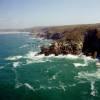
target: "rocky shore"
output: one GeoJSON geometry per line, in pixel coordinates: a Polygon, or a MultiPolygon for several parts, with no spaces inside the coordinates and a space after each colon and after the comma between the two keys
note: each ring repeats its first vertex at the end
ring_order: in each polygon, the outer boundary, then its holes
{"type": "Polygon", "coordinates": [[[77,55],[81,53],[82,49],[82,43],[81,42],[79,43],[74,42],[76,41],[71,40],[68,40],[64,41],[55,41],[48,47],[42,46],[41,48],[41,52],[37,53],[40,54],[45,54],[45,56],[47,56],[51,54],[55,54],[55,56],[62,54],[65,55],[70,54],[77,55]]]}
{"type": "Polygon", "coordinates": [[[52,39],[54,42],[48,47],[42,46],[41,48],[41,52],[37,53],[40,54],[45,54],[45,56],[47,56],[51,54],[55,54],[55,56],[62,54],[64,55],[69,54],[78,55],[83,52],[85,55],[90,56],[94,58],[99,57],[100,55],[100,31],[99,33],[98,29],[94,28],[96,29],[91,29],[89,28],[88,30],[84,31],[85,32],[81,34],[83,35],[79,36],[77,33],[75,37],[75,34],[68,35],[70,36],[67,35],[67,38],[65,35],[66,31],[65,31],[61,33],[55,33],[51,35],[48,36],[50,37],[46,39],[52,39]]]}

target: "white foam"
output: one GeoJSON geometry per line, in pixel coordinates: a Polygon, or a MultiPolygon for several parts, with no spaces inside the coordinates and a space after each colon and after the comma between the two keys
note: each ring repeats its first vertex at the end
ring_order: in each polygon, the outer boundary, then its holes
{"type": "Polygon", "coordinates": [[[19,55],[17,56],[11,56],[6,58],[6,60],[10,60],[13,61],[18,60],[22,58],[23,57],[19,55]]]}
{"type": "Polygon", "coordinates": [[[82,67],[89,66],[87,65],[91,62],[96,62],[96,59],[94,59],[90,57],[84,56],[86,55],[82,55],[80,56],[79,57],[79,58],[84,60],[84,61],[83,65],[82,63],[73,63],[75,67],[82,67]]]}
{"type": "Polygon", "coordinates": [[[64,85],[64,83],[60,81],[59,82],[59,87],[64,91],[66,91],[66,87],[68,86],[64,85]]]}
{"type": "Polygon", "coordinates": [[[24,85],[21,83],[17,83],[15,86],[15,88],[19,88],[24,85]]]}
{"type": "Polygon", "coordinates": [[[54,54],[50,54],[52,55],[46,56],[44,57],[51,58],[63,58],[75,60],[76,59],[82,59],[86,61],[88,60],[89,61],[95,61],[97,60],[90,57],[88,57],[84,55],[75,55],[69,54],[65,55],[59,54],[61,55],[55,56],[54,54]]]}
{"type": "Polygon", "coordinates": [[[30,52],[23,57],[27,59],[26,62],[27,64],[36,63],[42,63],[48,61],[52,61],[49,59],[47,59],[51,57],[46,57],[44,54],[38,55],[37,56],[37,52],[31,52],[33,51],[30,52]]]}
{"type": "Polygon", "coordinates": [[[52,81],[50,80],[56,80],[58,76],[62,71],[60,71],[56,73],[48,80],[52,81]]]}
{"type": "Polygon", "coordinates": [[[91,91],[90,95],[95,96],[96,96],[97,90],[96,92],[95,86],[95,82],[93,80],[91,83],[91,91]]]}
{"type": "Polygon", "coordinates": [[[48,87],[49,90],[53,89],[51,88],[53,87],[48,87]]]}
{"type": "Polygon", "coordinates": [[[48,90],[55,89],[61,89],[59,90],[63,89],[61,87],[53,86],[47,86],[49,87],[41,85],[40,84],[40,88],[34,90],[38,90],[45,89],[43,90],[50,89],[48,90]]]}
{"type": "Polygon", "coordinates": [[[28,47],[28,44],[26,44],[21,46],[18,48],[23,48],[28,47]]]}
{"type": "Polygon", "coordinates": [[[80,57],[77,55],[68,54],[67,57],[67,58],[72,59],[78,59],[80,57]]]}
{"type": "Polygon", "coordinates": [[[52,69],[56,67],[57,66],[51,66],[53,67],[48,67],[46,71],[45,72],[47,73],[52,69]]]}
{"type": "MultiPolygon", "coordinates": [[[[97,92],[96,88],[95,87],[95,81],[100,80],[100,69],[96,70],[98,71],[92,73],[86,72],[79,72],[77,77],[75,78],[84,79],[85,79],[90,82],[91,90],[90,95],[95,96],[96,96],[97,92]]],[[[81,80],[80,79],[80,81],[81,81],[81,80]]]]}
{"type": "Polygon", "coordinates": [[[65,55],[59,54],[61,55],[56,56],[53,54],[50,55],[46,57],[48,57],[59,58],[60,59],[64,58],[69,59],[78,59],[79,58],[78,55],[74,55],[70,54],[65,55]]]}
{"type": "Polygon", "coordinates": [[[81,63],[73,63],[75,67],[79,67],[79,66],[83,67],[88,66],[88,60],[86,58],[86,57],[83,58],[84,62],[83,64],[81,63]]]}
{"type": "Polygon", "coordinates": [[[25,84],[19,83],[17,83],[15,87],[15,88],[19,88],[23,86],[25,86],[29,89],[33,91],[35,91],[35,89],[28,83],[23,83],[25,84]]]}
{"type": "Polygon", "coordinates": [[[48,60],[36,59],[34,60],[26,60],[26,64],[39,63],[43,63],[47,61],[48,60]]]}
{"type": "Polygon", "coordinates": [[[28,83],[25,83],[23,84],[31,90],[34,91],[36,90],[28,83]]]}
{"type": "Polygon", "coordinates": [[[73,87],[77,85],[76,84],[69,84],[69,87],[73,87]]]}
{"type": "Polygon", "coordinates": [[[78,76],[75,77],[82,79],[83,78],[89,81],[93,81],[99,79],[100,79],[100,70],[99,68],[96,72],[90,73],[85,71],[79,72],[78,71],[78,76]]]}
{"type": "MultiPolygon", "coordinates": [[[[50,61],[50,62],[54,60],[51,58],[62,59],[62,58],[74,60],[76,59],[79,59],[81,57],[78,55],[70,55],[72,54],[64,55],[60,55],[56,56],[53,54],[52,54],[48,56],[43,55],[45,54],[37,55],[38,52],[29,51],[25,56],[22,57],[27,59],[26,62],[28,64],[36,62],[35,63],[43,62],[50,61]]],[[[79,64],[75,64],[76,67],[81,66],[85,66],[87,65],[79,64]]],[[[82,57],[81,58],[82,60],[82,57]]]]}
{"type": "Polygon", "coordinates": [[[56,55],[52,54],[46,57],[50,58],[55,57],[55,56],[56,55]]]}
{"type": "Polygon", "coordinates": [[[11,32],[13,31],[9,32],[10,31],[6,32],[0,32],[0,34],[15,34],[26,33],[30,33],[28,32],[23,32],[15,31],[11,32]]]}
{"type": "MultiPolygon", "coordinates": [[[[66,55],[60,55],[56,56],[53,54],[52,54],[48,56],[43,55],[45,54],[38,55],[37,56],[38,52],[29,51],[28,53],[23,56],[19,55],[15,56],[11,56],[5,59],[8,60],[15,61],[23,58],[26,59],[26,64],[36,63],[40,63],[41,62],[42,63],[47,61],[51,61],[49,62],[54,61],[53,58],[60,59],[64,58],[65,59],[75,60],[76,59],[82,59],[86,62],[84,64],[78,63],[74,63],[75,68],[76,67],[83,66],[87,66],[87,59],[88,61],[88,62],[92,60],[93,62],[93,59],[89,58],[91,57],[88,57],[81,55],[82,56],[78,55],[74,55],[70,54],[66,55]]],[[[16,66],[15,64],[14,66],[16,66]]]]}
{"type": "Polygon", "coordinates": [[[30,58],[30,59],[35,57],[36,58],[63,58],[74,59],[78,59],[80,57],[78,55],[74,55],[70,54],[66,55],[60,55],[56,56],[53,54],[52,54],[48,56],[43,55],[45,54],[37,55],[38,52],[34,52],[30,51],[30,53],[29,51],[27,55],[26,53],[26,58],[30,58]]]}
{"type": "Polygon", "coordinates": [[[100,67],[100,61],[96,61],[96,65],[99,69],[100,67]]]}
{"type": "Polygon", "coordinates": [[[28,55],[27,53],[24,58],[33,59],[37,58],[35,59],[39,58],[37,59],[42,58],[44,57],[44,54],[40,55],[37,55],[37,52],[34,52],[30,51],[29,53],[28,51],[28,55]]]}
{"type": "Polygon", "coordinates": [[[87,64],[75,63],[73,63],[75,67],[81,67],[79,66],[83,67],[87,66],[87,64]]]}
{"type": "Polygon", "coordinates": [[[46,89],[46,87],[42,85],[41,84],[39,90],[42,89],[46,89]]]}
{"type": "Polygon", "coordinates": [[[20,62],[13,62],[13,67],[16,68],[18,67],[16,66],[20,66],[20,62]]]}
{"type": "Polygon", "coordinates": [[[26,60],[26,64],[30,64],[34,62],[31,60],[26,60]]]}

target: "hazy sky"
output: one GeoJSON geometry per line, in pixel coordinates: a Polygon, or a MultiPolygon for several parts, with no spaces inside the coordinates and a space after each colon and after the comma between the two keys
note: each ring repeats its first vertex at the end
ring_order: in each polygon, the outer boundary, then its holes
{"type": "Polygon", "coordinates": [[[61,25],[74,24],[95,23],[99,23],[100,21],[100,0],[0,0],[0,29],[5,28],[22,28],[38,26],[61,25]]]}

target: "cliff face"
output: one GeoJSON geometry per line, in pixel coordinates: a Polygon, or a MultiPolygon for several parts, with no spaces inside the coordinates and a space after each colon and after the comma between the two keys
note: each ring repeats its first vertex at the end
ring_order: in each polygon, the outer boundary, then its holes
{"type": "MultiPolygon", "coordinates": [[[[96,24],[92,25],[79,25],[67,26],[51,27],[50,27],[46,29],[45,27],[46,32],[43,33],[47,34],[45,36],[45,38],[56,40],[56,42],[54,42],[53,48],[52,50],[50,45],[49,48],[45,49],[44,48],[44,52],[41,52],[46,55],[53,54],[57,55],[60,54],[74,54],[76,55],[81,53],[82,52],[83,44],[83,39],[85,34],[83,34],[87,31],[88,32],[90,30],[94,30],[95,28],[98,29],[100,28],[100,25],[99,24],[96,24]],[[49,37],[46,37],[47,36],[49,37]]],[[[94,44],[95,40],[91,42],[90,43],[94,44]]],[[[92,31],[89,33],[92,34],[92,31]]],[[[91,48],[87,48],[87,50],[89,49],[91,48]]],[[[99,49],[100,47],[100,46],[98,47],[99,49]]],[[[89,54],[89,52],[86,53],[89,54]]],[[[96,44],[98,43],[97,41],[96,44]]],[[[93,49],[96,47],[92,48],[93,49]]],[[[87,40],[89,40],[88,38],[87,40]]],[[[94,39],[94,36],[93,37],[94,39]]]]}
{"type": "Polygon", "coordinates": [[[100,28],[100,24],[89,24],[85,25],[74,25],[64,26],[52,27],[48,27],[46,30],[49,32],[45,34],[49,34],[50,36],[56,33],[60,33],[63,34],[63,38],[62,36],[61,40],[71,39],[77,42],[79,41],[83,41],[84,32],[88,29],[99,28],[100,28]]]}

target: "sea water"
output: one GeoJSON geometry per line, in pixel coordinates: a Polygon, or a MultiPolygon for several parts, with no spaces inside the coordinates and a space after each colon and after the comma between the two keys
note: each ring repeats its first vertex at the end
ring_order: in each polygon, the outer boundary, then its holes
{"type": "Polygon", "coordinates": [[[27,34],[29,33],[3,34],[4,33],[0,34],[0,100],[100,100],[100,69],[96,67],[95,60],[89,57],[87,57],[83,55],[70,55],[72,54],[55,56],[53,54],[48,56],[40,55],[35,55],[40,51],[39,47],[42,45],[47,45],[47,46],[53,41],[43,39],[35,38],[31,36],[27,34]]]}

